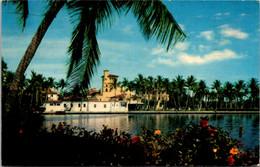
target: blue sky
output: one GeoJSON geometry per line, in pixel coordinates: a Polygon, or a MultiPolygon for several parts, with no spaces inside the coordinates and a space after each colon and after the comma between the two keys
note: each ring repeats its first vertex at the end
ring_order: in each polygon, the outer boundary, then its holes
{"type": "MultiPolygon", "coordinates": [[[[214,80],[219,79],[222,83],[229,81],[233,83],[241,79],[247,81],[252,77],[259,79],[259,1],[190,1],[186,2],[182,1],[163,1],[169,10],[188,36],[183,42],[176,45],[175,48],[166,52],[166,46],[162,46],[154,39],[147,41],[143,38],[135,19],[131,13],[125,16],[117,17],[115,14],[115,19],[111,28],[107,28],[98,34],[98,40],[101,53],[101,62],[92,80],[91,87],[100,88],[103,70],[108,69],[112,74],[119,75],[119,80],[127,79],[132,80],[140,73],[146,77],[151,76],[155,77],[158,75],[172,79],[178,75],[182,75],[184,79],[193,74],[199,80],[205,80],[210,87],[214,80]]],[[[40,46],[26,72],[29,79],[31,70],[42,74],[47,77],[52,76],[57,81],[66,76],[68,55],[66,52],[69,45],[71,34],[73,28],[66,10],[64,8],[56,18],[50,27],[40,46]]],[[[42,19],[42,14],[44,11],[44,3],[40,1],[32,1],[29,7],[31,13],[23,33],[19,27],[16,16],[14,13],[15,9],[10,5],[2,6],[2,56],[7,63],[9,70],[15,71],[22,56],[42,19]]]]}

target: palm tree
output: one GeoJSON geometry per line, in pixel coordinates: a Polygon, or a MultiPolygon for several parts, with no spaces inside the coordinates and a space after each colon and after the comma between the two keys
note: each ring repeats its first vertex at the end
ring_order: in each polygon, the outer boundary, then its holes
{"type": "MultiPolygon", "coordinates": [[[[17,96],[18,92],[18,86],[22,79],[22,77],[36,52],[36,51],[49,27],[55,17],[60,10],[62,8],[66,1],[60,0],[56,0],[58,1],[50,1],[48,10],[45,14],[44,18],[38,28],[32,40],[24,54],[18,66],[16,71],[15,76],[11,84],[9,92],[7,97],[7,101],[5,104],[5,109],[8,113],[14,105],[13,104],[15,103],[17,96]]],[[[17,5],[18,13],[19,13],[23,14],[20,16],[20,19],[23,23],[23,28],[24,28],[27,16],[28,16],[28,1],[19,0],[17,1],[18,7],[17,5]]]]}
{"type": "Polygon", "coordinates": [[[134,79],[136,92],[136,96],[138,93],[138,97],[141,98],[142,98],[145,90],[144,85],[145,87],[144,82],[145,80],[142,74],[138,74],[138,77],[134,79]]]}
{"type": "Polygon", "coordinates": [[[116,101],[116,94],[118,83],[117,78],[112,78],[112,82],[113,81],[111,85],[110,86],[111,91],[113,89],[114,89],[115,95],[115,100],[113,101],[116,101]]]}
{"type": "Polygon", "coordinates": [[[50,88],[53,88],[55,85],[54,81],[55,79],[51,77],[48,77],[46,81],[43,82],[43,87],[45,90],[45,94],[46,92],[45,97],[45,103],[47,101],[48,97],[48,92],[50,92],[50,88]]]}
{"type": "Polygon", "coordinates": [[[239,102],[239,106],[241,106],[238,108],[242,108],[243,102],[243,98],[245,95],[245,91],[246,85],[244,81],[243,80],[239,80],[239,81],[235,83],[234,96],[235,94],[235,109],[237,109],[237,102],[239,102]]]}
{"type": "Polygon", "coordinates": [[[177,95],[178,107],[179,109],[182,108],[181,104],[184,95],[186,91],[185,90],[185,80],[181,77],[183,76],[178,75],[175,80],[175,88],[177,95]]]}
{"type": "Polygon", "coordinates": [[[152,76],[148,76],[146,82],[145,83],[147,88],[148,98],[147,106],[147,110],[150,110],[150,106],[151,94],[155,89],[154,82],[155,84],[154,78],[152,76]]]}
{"type": "MultiPolygon", "coordinates": [[[[36,32],[16,71],[15,77],[11,85],[8,97],[9,101],[6,104],[6,112],[10,111],[12,105],[17,95],[18,85],[22,76],[26,70],[47,30],[49,26],[60,10],[66,3],[71,15],[78,21],[72,34],[72,39],[68,51],[71,56],[69,63],[69,67],[67,75],[69,83],[74,86],[78,84],[89,85],[91,77],[100,60],[100,53],[96,37],[97,33],[107,24],[112,25],[112,16],[114,12],[121,14],[125,14],[130,11],[132,11],[141,29],[143,36],[147,39],[154,37],[162,44],[167,44],[167,50],[172,46],[174,46],[178,41],[183,40],[186,36],[180,27],[166,7],[161,1],[108,1],[110,0],[102,1],[82,1],[78,0],[72,1],[54,0],[49,2],[49,9],[45,14],[44,18],[36,32]]],[[[21,17],[25,20],[27,17],[21,17]]]]}
{"type": "Polygon", "coordinates": [[[186,109],[188,109],[189,98],[192,98],[193,96],[196,83],[196,78],[192,75],[188,77],[187,77],[186,81],[185,84],[186,82],[187,92],[187,98],[186,105],[186,109]]]}
{"type": "Polygon", "coordinates": [[[163,82],[163,79],[161,75],[158,75],[155,81],[156,95],[156,102],[154,108],[155,111],[160,105],[162,99],[161,94],[162,88],[163,84],[162,86],[163,82]],[[158,97],[159,95],[159,99],[158,97]]]}
{"type": "Polygon", "coordinates": [[[170,82],[168,78],[164,78],[166,79],[163,79],[163,92],[164,92],[166,97],[164,99],[164,109],[167,109],[168,93],[170,90],[170,86],[171,86],[170,82]]]}
{"type": "Polygon", "coordinates": [[[248,84],[249,91],[250,105],[251,108],[259,107],[259,104],[257,102],[257,97],[259,100],[259,86],[258,82],[255,78],[251,78],[248,84]]]}
{"type": "Polygon", "coordinates": [[[215,80],[213,83],[212,88],[214,93],[216,97],[215,101],[216,101],[215,111],[217,111],[218,102],[220,101],[219,97],[221,93],[222,88],[221,87],[221,82],[219,80],[215,80]]]}
{"type": "MultiPolygon", "coordinates": [[[[228,99],[230,106],[230,110],[232,107],[232,102],[234,95],[234,90],[233,86],[234,88],[233,84],[228,81],[229,82],[226,82],[224,86],[224,91],[223,89],[225,97],[228,98],[228,99]]],[[[227,102],[226,104],[226,109],[227,107],[227,102]]]]}
{"type": "Polygon", "coordinates": [[[206,82],[202,80],[200,80],[198,84],[197,91],[196,95],[197,95],[199,101],[199,105],[198,110],[200,111],[202,107],[202,102],[204,98],[205,100],[205,97],[208,92],[206,84],[206,82]]]}

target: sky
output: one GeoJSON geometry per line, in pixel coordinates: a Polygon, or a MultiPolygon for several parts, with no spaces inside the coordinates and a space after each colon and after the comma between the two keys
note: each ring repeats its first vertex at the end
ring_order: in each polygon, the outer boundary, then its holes
{"type": "MultiPolygon", "coordinates": [[[[211,87],[213,81],[217,79],[224,83],[227,81],[234,83],[240,80],[248,81],[252,78],[256,78],[259,82],[259,39],[260,35],[259,20],[259,1],[163,1],[163,2],[187,35],[186,39],[167,52],[166,46],[162,45],[153,38],[148,41],[144,39],[141,33],[135,17],[130,13],[125,16],[119,16],[115,15],[112,26],[99,32],[97,37],[101,54],[100,63],[92,79],[91,88],[101,88],[101,78],[104,70],[109,70],[110,73],[119,76],[119,82],[126,78],[132,81],[139,73],[146,77],[151,76],[155,77],[160,75],[171,80],[180,74],[184,79],[193,74],[197,80],[205,80],[208,87],[211,87]]],[[[54,77],[56,82],[66,77],[67,67],[69,56],[67,50],[73,29],[73,25],[66,9],[64,8],[55,19],[49,28],[26,72],[26,77],[30,79],[31,71],[42,74],[46,77],[54,77]]],[[[24,53],[39,25],[43,17],[45,3],[41,1],[29,1],[29,6],[30,14],[27,21],[27,24],[23,32],[19,26],[15,12],[15,8],[11,5],[2,6],[1,37],[2,46],[1,55],[11,71],[15,71],[24,53]]]]}

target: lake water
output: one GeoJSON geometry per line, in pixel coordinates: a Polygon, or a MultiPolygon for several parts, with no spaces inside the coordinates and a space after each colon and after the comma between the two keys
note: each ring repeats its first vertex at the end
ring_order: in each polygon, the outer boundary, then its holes
{"type": "Polygon", "coordinates": [[[207,114],[153,114],[89,114],[83,115],[45,115],[44,127],[46,127],[50,132],[51,125],[54,124],[58,125],[59,122],[65,122],[73,127],[76,126],[85,128],[87,130],[94,130],[98,132],[103,129],[103,125],[108,125],[108,127],[113,129],[118,128],[119,131],[124,131],[130,133],[134,136],[142,133],[142,127],[146,129],[154,130],[155,129],[160,129],[162,133],[166,133],[169,131],[173,131],[177,128],[183,128],[187,124],[191,122],[199,123],[200,117],[205,116],[209,116],[209,125],[217,126],[230,133],[230,136],[239,140],[244,143],[244,148],[251,148],[255,146],[259,145],[259,114],[207,114]],[[241,124],[244,128],[245,132],[242,137],[239,137],[239,127],[241,124]]]}

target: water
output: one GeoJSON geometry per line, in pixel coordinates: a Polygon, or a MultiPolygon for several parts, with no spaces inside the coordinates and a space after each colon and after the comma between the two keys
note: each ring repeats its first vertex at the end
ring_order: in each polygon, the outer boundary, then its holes
{"type": "Polygon", "coordinates": [[[200,117],[203,116],[209,116],[209,125],[217,126],[230,133],[230,137],[236,138],[244,143],[244,148],[252,148],[259,145],[259,114],[216,114],[218,115],[211,114],[207,115],[207,114],[202,115],[200,114],[103,114],[89,114],[85,115],[45,115],[45,120],[44,125],[50,132],[51,125],[54,124],[58,125],[59,122],[65,122],[73,127],[76,126],[86,128],[86,130],[94,130],[98,132],[103,129],[103,125],[108,125],[108,127],[114,129],[118,128],[119,131],[124,131],[130,133],[134,136],[142,133],[142,128],[153,130],[160,129],[162,133],[166,133],[169,131],[173,131],[177,128],[183,128],[187,124],[191,122],[199,123],[200,117]],[[241,124],[244,128],[245,132],[242,137],[239,137],[239,127],[241,124]]]}

